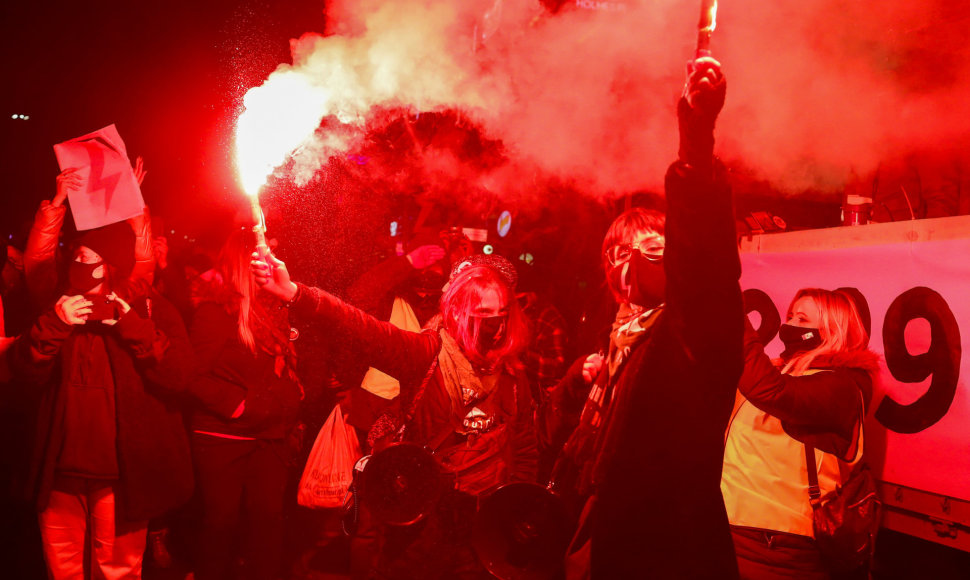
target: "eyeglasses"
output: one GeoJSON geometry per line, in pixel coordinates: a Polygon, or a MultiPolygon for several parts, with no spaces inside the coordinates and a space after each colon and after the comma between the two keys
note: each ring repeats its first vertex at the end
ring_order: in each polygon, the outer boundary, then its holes
{"type": "Polygon", "coordinates": [[[656,262],[663,259],[664,246],[659,246],[654,243],[647,247],[640,247],[645,242],[639,242],[635,244],[618,244],[613,246],[606,251],[606,257],[611,266],[616,266],[627,262],[632,256],[634,250],[640,251],[641,255],[649,261],[656,262]]]}

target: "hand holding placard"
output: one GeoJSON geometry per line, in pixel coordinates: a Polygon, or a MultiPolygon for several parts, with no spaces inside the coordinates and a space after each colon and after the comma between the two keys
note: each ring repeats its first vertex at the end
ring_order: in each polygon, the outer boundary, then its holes
{"type": "Polygon", "coordinates": [[[144,204],[138,181],[128,158],[124,143],[114,125],[110,125],[95,132],[54,145],[54,150],[62,170],[74,168],[81,181],[78,187],[65,187],[78,231],[93,229],[128,219],[142,213],[144,204]]]}

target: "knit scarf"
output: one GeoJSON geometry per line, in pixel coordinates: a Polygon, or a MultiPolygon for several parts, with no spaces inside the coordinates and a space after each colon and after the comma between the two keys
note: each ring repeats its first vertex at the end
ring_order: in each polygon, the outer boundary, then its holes
{"type": "Polygon", "coordinates": [[[652,328],[663,308],[662,306],[646,311],[638,307],[622,304],[617,314],[611,335],[608,357],[608,381],[604,384],[594,384],[591,390],[581,415],[575,439],[577,457],[585,459],[592,451],[597,432],[600,427],[614,397],[612,391],[625,362],[634,347],[649,336],[652,328]]]}
{"type": "Polygon", "coordinates": [[[610,342],[608,364],[610,383],[614,383],[618,373],[633,347],[650,334],[646,332],[652,327],[663,307],[662,305],[656,308],[645,311],[639,307],[622,303],[617,314],[610,337],[610,342]]]}
{"type": "Polygon", "coordinates": [[[441,327],[439,335],[443,343],[438,355],[439,366],[442,376],[445,390],[451,402],[453,412],[452,421],[459,430],[465,415],[465,409],[470,403],[487,399],[497,388],[499,381],[482,381],[456,342],[445,329],[441,327]]]}

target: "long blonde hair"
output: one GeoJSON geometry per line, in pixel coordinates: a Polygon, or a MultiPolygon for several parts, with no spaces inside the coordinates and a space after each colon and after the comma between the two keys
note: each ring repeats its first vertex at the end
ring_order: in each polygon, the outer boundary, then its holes
{"type": "Polygon", "coordinates": [[[817,347],[809,351],[797,353],[782,367],[782,372],[797,375],[803,374],[819,356],[845,352],[862,351],[867,349],[868,337],[860,315],[852,298],[847,294],[839,290],[833,291],[816,288],[804,288],[797,292],[788,309],[788,318],[797,300],[807,297],[812,300],[819,309],[819,332],[822,343],[817,347]]]}
{"type": "Polygon", "coordinates": [[[255,354],[256,346],[253,330],[253,312],[257,288],[254,278],[250,271],[251,255],[255,248],[252,232],[238,230],[230,234],[223,247],[218,258],[218,267],[225,285],[235,296],[236,300],[234,305],[237,317],[237,333],[241,342],[255,354]]]}

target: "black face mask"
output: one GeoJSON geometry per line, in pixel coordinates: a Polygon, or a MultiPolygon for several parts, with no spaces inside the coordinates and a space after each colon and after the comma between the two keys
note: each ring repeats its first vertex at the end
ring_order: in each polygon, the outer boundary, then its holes
{"type": "Polygon", "coordinates": [[[438,312],[441,296],[440,290],[424,289],[410,289],[405,297],[407,301],[411,306],[422,323],[438,312]]]}
{"type": "Polygon", "coordinates": [[[621,289],[628,285],[630,289],[627,299],[630,303],[646,308],[654,308],[665,302],[665,294],[666,278],[662,259],[649,260],[643,256],[639,250],[634,250],[629,260],[612,268],[609,274],[611,286],[620,294],[624,294],[621,289]],[[626,285],[622,283],[624,264],[628,264],[626,275],[626,285]]]}
{"type": "Polygon", "coordinates": [[[796,354],[800,352],[806,352],[818,347],[822,342],[818,328],[808,328],[784,324],[779,327],[779,337],[785,346],[784,350],[780,356],[784,359],[789,359],[796,354]]]}
{"type": "Polygon", "coordinates": [[[414,310],[422,324],[439,311],[442,293],[441,289],[446,281],[442,273],[438,272],[434,266],[418,273],[412,280],[406,291],[405,298],[414,310]]]}
{"type": "Polygon", "coordinates": [[[485,317],[479,318],[478,345],[479,352],[483,354],[496,349],[504,338],[507,319],[507,315],[498,315],[500,316],[485,317]]]}
{"type": "Polygon", "coordinates": [[[104,281],[104,278],[95,278],[93,275],[94,270],[103,265],[103,261],[88,264],[74,261],[69,264],[68,273],[69,282],[72,289],[82,294],[89,291],[104,281]]]}

